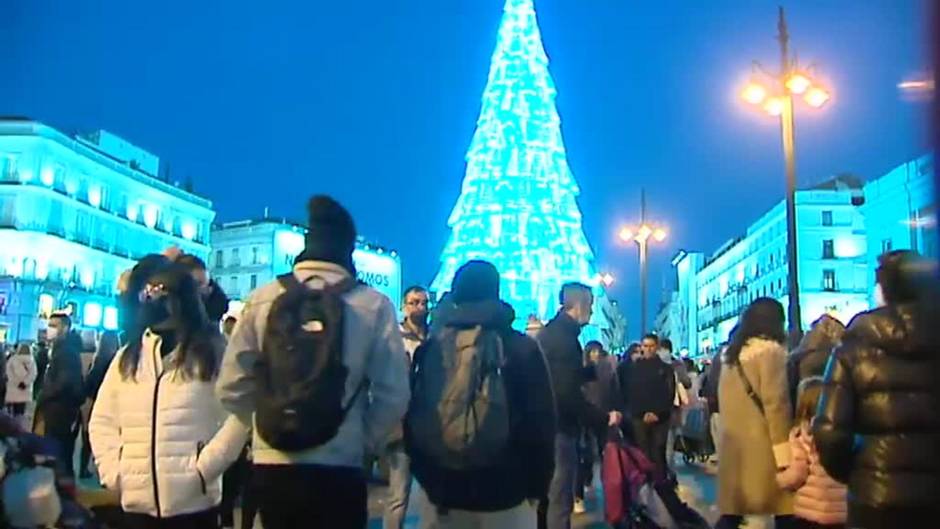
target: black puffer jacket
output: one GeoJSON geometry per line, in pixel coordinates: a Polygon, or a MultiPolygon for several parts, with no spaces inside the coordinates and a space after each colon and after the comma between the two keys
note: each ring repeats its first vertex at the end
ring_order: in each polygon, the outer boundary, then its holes
{"type": "Polygon", "coordinates": [[[915,308],[909,305],[895,305],[863,313],[854,319],[843,338],[842,345],[835,350],[825,375],[826,382],[814,426],[815,440],[823,466],[831,476],[849,485],[849,525],[866,527],[866,513],[896,512],[914,508],[928,508],[940,501],[940,358],[940,349],[919,336],[915,308]]]}

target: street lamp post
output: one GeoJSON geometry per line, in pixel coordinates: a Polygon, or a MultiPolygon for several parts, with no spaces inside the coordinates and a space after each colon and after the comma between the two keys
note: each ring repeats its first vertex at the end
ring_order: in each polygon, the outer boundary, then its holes
{"type": "Polygon", "coordinates": [[[771,89],[752,79],[742,93],[742,98],[754,105],[761,105],[767,113],[780,118],[782,142],[785,163],[786,187],[787,258],[788,264],[788,317],[791,345],[796,345],[802,332],[799,290],[797,232],[795,195],[796,191],[796,181],[794,131],[794,95],[802,95],[805,102],[812,107],[820,109],[831,97],[826,90],[815,84],[808,74],[801,71],[795,60],[791,58],[789,50],[789,35],[783,8],[779,7],[778,39],[781,55],[781,67],[778,75],[767,75],[771,81],[771,89]]]}
{"type": "Polygon", "coordinates": [[[645,191],[641,191],[641,217],[639,226],[635,227],[629,226],[622,226],[617,236],[624,242],[635,242],[638,248],[641,290],[641,323],[640,330],[642,335],[647,332],[648,294],[648,246],[651,238],[658,242],[663,242],[668,235],[664,227],[651,224],[646,221],[646,212],[645,191]]]}

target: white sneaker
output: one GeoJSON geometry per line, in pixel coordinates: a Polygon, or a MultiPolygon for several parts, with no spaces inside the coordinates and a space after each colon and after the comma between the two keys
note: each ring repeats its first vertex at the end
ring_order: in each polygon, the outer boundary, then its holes
{"type": "Polygon", "coordinates": [[[586,511],[584,501],[580,499],[576,499],[574,503],[573,510],[574,514],[584,514],[586,511]]]}

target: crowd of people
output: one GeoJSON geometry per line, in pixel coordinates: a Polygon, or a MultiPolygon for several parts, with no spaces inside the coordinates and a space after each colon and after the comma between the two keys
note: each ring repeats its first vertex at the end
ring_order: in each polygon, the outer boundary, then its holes
{"type": "Polygon", "coordinates": [[[315,196],[308,203],[309,233],[291,271],[252,291],[240,314],[226,316],[228,301],[199,258],[173,250],[141,259],[121,280],[121,333],[102,332],[88,367],[82,367],[83,343],[66,314],[51,315],[42,343],[18,345],[5,359],[5,410],[22,425],[57,441],[63,474],[73,475],[75,444],[81,443],[78,471],[83,479],[94,469],[101,485],[119,496],[122,528],[233,528],[236,497],[241,496],[242,528],[253,527],[256,511],[265,529],[367,527],[369,486],[362,462],[380,454],[388,461],[389,478],[383,523],[385,529],[403,529],[410,503],[418,504],[420,525],[424,529],[568,529],[593,490],[594,472],[608,442],[630,443],[648,459],[656,482],[676,484],[675,447],[681,447],[690,409],[708,410],[701,427],[718,474],[719,528],[741,527],[748,516],[775,516],[777,527],[929,527],[940,517],[940,350],[936,329],[938,296],[927,262],[909,251],[885,254],[876,275],[884,306],[856,317],[847,327],[831,316],[821,316],[793,351],[787,351],[784,309],[775,299],[758,298],[744,312],[726,344],[703,366],[678,356],[669,340],[650,333],[617,357],[597,341],[581,346],[580,333],[592,318],[593,292],[589,286],[571,282],[560,289],[558,315],[544,323],[530,315],[524,334],[512,329],[518,315],[500,296],[500,271],[484,260],[467,261],[456,273],[450,290],[432,307],[425,287],[406,288],[399,322],[391,300],[355,279],[355,225],[349,213],[331,197],[315,196]]]}

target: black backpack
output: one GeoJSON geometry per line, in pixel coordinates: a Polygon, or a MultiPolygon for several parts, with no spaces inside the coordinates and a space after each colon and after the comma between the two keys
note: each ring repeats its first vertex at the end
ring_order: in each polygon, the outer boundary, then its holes
{"type": "Polygon", "coordinates": [[[453,470],[463,470],[485,468],[498,463],[507,455],[510,444],[510,423],[508,399],[503,372],[505,361],[504,341],[499,331],[478,326],[463,328],[446,326],[418,351],[412,373],[412,395],[405,425],[409,448],[429,459],[436,467],[453,470]]]}
{"type": "Polygon", "coordinates": [[[311,289],[296,279],[292,272],[277,277],[285,292],[274,301],[269,313],[261,351],[255,369],[258,387],[256,397],[255,426],[260,437],[274,449],[285,451],[301,451],[322,445],[335,437],[349,410],[366,384],[364,379],[346,405],[342,402],[349,370],[342,362],[343,354],[344,304],[340,296],[357,285],[353,278],[321,289],[311,289]]]}

